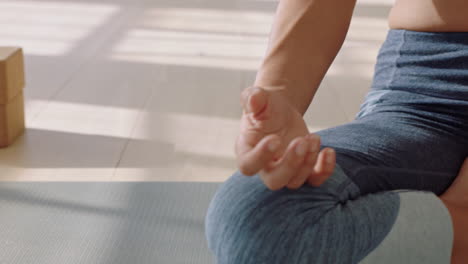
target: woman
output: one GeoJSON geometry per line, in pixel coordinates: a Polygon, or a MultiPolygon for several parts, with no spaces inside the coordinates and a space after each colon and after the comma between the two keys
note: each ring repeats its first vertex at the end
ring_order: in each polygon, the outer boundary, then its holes
{"type": "Polygon", "coordinates": [[[463,197],[468,190],[467,168],[459,170],[468,153],[468,22],[465,18],[468,4],[465,0],[398,0],[390,13],[388,35],[379,52],[372,86],[355,120],[349,123],[310,134],[302,117],[310,104],[322,79],[342,45],[347,33],[356,0],[281,0],[278,6],[267,51],[254,84],[243,91],[241,101],[244,110],[241,121],[241,130],[236,143],[236,152],[239,169],[218,190],[210,204],[205,223],[208,245],[218,263],[412,263],[461,263],[468,255],[467,227],[463,224],[468,218],[468,199],[463,197]],[[460,178],[447,190],[460,171],[460,178]]]}

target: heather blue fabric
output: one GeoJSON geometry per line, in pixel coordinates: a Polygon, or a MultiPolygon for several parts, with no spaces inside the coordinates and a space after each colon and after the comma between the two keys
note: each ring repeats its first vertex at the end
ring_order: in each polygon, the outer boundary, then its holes
{"type": "Polygon", "coordinates": [[[324,130],[318,132],[322,139],[323,146],[328,146],[337,149],[338,155],[337,160],[347,174],[364,194],[397,189],[410,189],[431,191],[439,195],[447,188],[457,174],[464,158],[468,156],[468,33],[433,33],[402,30],[390,30],[378,56],[372,86],[354,121],[344,125],[324,130]]]}
{"type": "Polygon", "coordinates": [[[408,254],[399,258],[414,263],[449,263],[452,238],[450,216],[436,195],[442,193],[454,179],[468,151],[468,33],[430,33],[391,29],[379,52],[372,85],[356,117],[352,122],[317,132],[322,138],[322,147],[333,147],[337,152],[337,166],[332,176],[321,187],[303,186],[297,190],[282,189],[277,191],[268,190],[257,175],[248,177],[237,171],[218,189],[210,204],[205,221],[207,242],[218,264],[277,263],[358,263],[372,252],[386,252],[385,257],[373,256],[380,263],[394,263],[396,254],[408,254]],[[401,250],[416,247],[420,250],[401,250]],[[421,241],[409,245],[408,241],[421,241]],[[406,241],[405,236],[412,238],[406,241]]]}

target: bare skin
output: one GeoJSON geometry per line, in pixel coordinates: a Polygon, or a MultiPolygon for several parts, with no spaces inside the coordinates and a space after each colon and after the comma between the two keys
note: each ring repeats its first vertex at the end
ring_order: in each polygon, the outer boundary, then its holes
{"type": "MultiPolygon", "coordinates": [[[[320,186],[332,173],[336,164],[336,153],[328,147],[319,152],[320,138],[307,130],[306,123],[302,117],[307,110],[324,76],[344,42],[349,26],[356,0],[280,0],[272,27],[269,44],[253,85],[245,89],[241,95],[242,115],[239,135],[236,141],[235,149],[239,170],[245,175],[254,175],[258,173],[266,186],[273,191],[283,188],[296,189],[305,184],[320,186]]],[[[389,16],[389,28],[431,32],[468,32],[468,19],[465,19],[468,9],[468,0],[397,0],[389,16]]],[[[455,181],[446,193],[440,197],[450,212],[455,233],[451,264],[458,264],[468,257],[468,241],[465,237],[468,232],[468,200],[465,196],[468,191],[468,164],[460,172],[464,180],[455,181]]]]}
{"type": "Polygon", "coordinates": [[[468,220],[468,159],[467,157],[457,177],[448,189],[439,197],[448,209],[451,215],[454,232],[454,239],[451,263],[454,264],[460,264],[465,263],[468,255],[466,251],[468,243],[468,224],[467,226],[468,220]]]}
{"type": "Polygon", "coordinates": [[[266,186],[272,190],[276,190],[286,187],[293,189],[300,187],[306,182],[313,185],[323,182],[323,178],[332,174],[335,164],[335,152],[329,148],[325,148],[319,154],[309,148],[318,140],[318,135],[315,140],[310,134],[302,117],[309,106],[321,81],[340,48],[347,32],[356,0],[287,0],[279,2],[266,54],[258,72],[253,86],[259,88],[247,87],[240,96],[244,112],[241,119],[240,133],[236,142],[236,153],[239,170],[245,175],[253,175],[259,173],[266,186]],[[294,154],[294,149],[302,144],[302,148],[308,149],[311,154],[301,156],[294,154]],[[268,150],[267,145],[275,140],[279,141],[279,147],[273,151],[268,150]],[[257,90],[257,95],[252,96],[253,90],[257,90]],[[325,23],[329,29],[322,30],[325,23]]]}
{"type": "Polygon", "coordinates": [[[266,186],[273,191],[286,187],[290,189],[296,189],[300,187],[306,182],[314,186],[318,186],[330,176],[334,169],[336,163],[334,150],[326,148],[319,152],[320,142],[320,137],[309,132],[302,116],[280,91],[269,91],[254,87],[249,87],[242,92],[241,101],[244,111],[241,120],[240,132],[236,144],[236,151],[239,169],[244,175],[250,176],[258,173],[266,186]],[[270,150],[269,144],[273,145],[270,150]]]}
{"type": "Polygon", "coordinates": [[[468,20],[466,19],[468,10],[468,1],[464,0],[397,0],[391,11],[388,19],[390,28],[411,30],[415,31],[436,32],[468,32],[468,20]]]}

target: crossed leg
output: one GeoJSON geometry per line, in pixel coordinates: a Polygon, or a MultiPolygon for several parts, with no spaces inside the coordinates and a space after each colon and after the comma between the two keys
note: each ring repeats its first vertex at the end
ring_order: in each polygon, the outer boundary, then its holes
{"type": "MultiPolygon", "coordinates": [[[[257,175],[248,178],[237,171],[219,188],[210,204],[205,223],[208,244],[219,263],[358,263],[374,250],[400,225],[409,225],[401,232],[419,241],[423,241],[440,250],[427,250],[427,247],[412,248],[404,259],[417,259],[426,263],[444,263],[451,253],[451,224],[447,209],[435,194],[441,194],[455,178],[463,160],[467,155],[465,145],[449,136],[450,132],[443,131],[441,135],[414,122],[411,117],[370,115],[344,125],[316,132],[322,137],[322,147],[333,147],[337,154],[337,168],[331,177],[320,187],[303,186],[297,190],[286,190],[272,191],[266,188],[257,175]],[[423,223],[403,223],[399,220],[404,214],[402,207],[423,223]],[[393,192],[399,189],[409,189],[415,191],[405,193],[393,192]],[[415,197],[419,197],[423,204],[414,204],[415,197]],[[445,155],[433,155],[437,149],[445,155]],[[413,204],[414,209],[406,204],[413,204]],[[434,232],[439,229],[445,232],[434,232]]],[[[401,247],[407,247],[402,236],[401,247]]],[[[387,259],[391,264],[395,259],[387,259]]]]}

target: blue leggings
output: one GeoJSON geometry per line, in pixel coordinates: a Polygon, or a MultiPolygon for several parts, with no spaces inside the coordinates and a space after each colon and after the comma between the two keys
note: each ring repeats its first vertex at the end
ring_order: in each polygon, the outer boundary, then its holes
{"type": "Polygon", "coordinates": [[[449,263],[453,236],[450,215],[436,195],[441,194],[454,180],[463,161],[468,155],[468,33],[432,33],[401,30],[390,30],[379,52],[373,82],[360,111],[352,122],[317,132],[321,137],[322,148],[331,147],[337,151],[337,166],[331,177],[320,187],[305,185],[296,190],[283,189],[275,191],[268,190],[257,175],[249,177],[237,171],[219,187],[211,202],[206,216],[205,227],[207,242],[216,262],[220,264],[281,263],[380,263],[449,263]]]}

